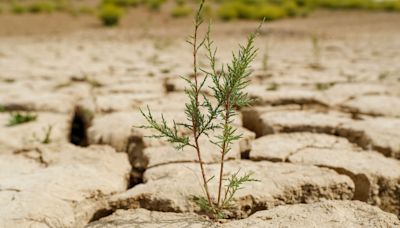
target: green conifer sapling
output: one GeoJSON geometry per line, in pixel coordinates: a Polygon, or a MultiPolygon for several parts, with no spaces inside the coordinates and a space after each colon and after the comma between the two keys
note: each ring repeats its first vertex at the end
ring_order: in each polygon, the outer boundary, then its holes
{"type": "Polygon", "coordinates": [[[181,150],[186,147],[191,147],[195,149],[202,177],[204,196],[197,196],[193,197],[194,202],[204,211],[213,218],[226,218],[224,211],[229,210],[233,203],[235,194],[245,182],[257,181],[252,177],[252,173],[246,173],[239,177],[239,171],[228,178],[224,179],[224,163],[226,154],[230,152],[233,142],[241,138],[233,124],[236,114],[235,110],[250,105],[252,101],[244,91],[249,82],[250,66],[256,55],[257,51],[254,47],[254,41],[260,29],[261,24],[255,32],[249,35],[245,45],[239,45],[239,52],[232,54],[232,61],[217,70],[216,61],[216,50],[213,46],[213,42],[210,35],[211,25],[208,26],[208,30],[203,38],[199,39],[199,29],[203,22],[202,12],[205,0],[202,0],[194,20],[194,32],[187,42],[191,45],[193,56],[193,79],[182,77],[186,82],[188,86],[185,92],[189,99],[185,105],[186,123],[178,123],[174,121],[170,127],[162,115],[161,121],[157,121],[148,107],[147,112],[141,111],[149,125],[140,127],[154,130],[158,133],[147,137],[163,138],[174,145],[177,150],[181,150]],[[209,189],[209,182],[216,177],[208,177],[205,172],[205,165],[202,158],[203,153],[208,153],[212,151],[203,151],[198,139],[204,135],[220,149],[220,170],[218,178],[218,191],[214,196],[209,189]],[[198,65],[198,55],[201,48],[206,50],[210,64],[209,69],[200,69],[198,65]],[[213,80],[211,87],[215,103],[201,93],[205,83],[209,79],[213,80]],[[183,127],[190,132],[190,135],[180,134],[179,127],[183,127]],[[215,136],[209,133],[216,133],[217,128],[221,134],[215,136]],[[199,74],[205,74],[204,78],[200,80],[199,74]]]}

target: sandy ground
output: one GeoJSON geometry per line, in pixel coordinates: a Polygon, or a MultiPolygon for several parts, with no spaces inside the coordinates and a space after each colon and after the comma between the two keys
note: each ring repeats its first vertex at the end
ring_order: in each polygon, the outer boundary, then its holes
{"type": "MultiPolygon", "coordinates": [[[[101,27],[95,18],[86,16],[74,17],[60,14],[44,15],[0,15],[0,105],[7,111],[0,114],[0,226],[82,227],[91,222],[93,227],[122,227],[140,219],[150,227],[154,221],[174,227],[187,225],[187,219],[209,228],[210,221],[191,213],[199,210],[189,200],[191,193],[202,194],[193,174],[197,168],[195,152],[176,153],[168,143],[142,137],[150,132],[131,127],[144,123],[138,109],[148,105],[158,114],[163,112],[168,120],[181,120],[184,107],[184,85],[178,76],[191,75],[191,52],[184,39],[191,33],[191,21],[187,19],[173,20],[164,15],[158,17],[148,12],[133,11],[124,18],[120,27],[108,29],[101,27]],[[11,111],[29,111],[38,115],[36,121],[11,127],[6,127],[11,111]],[[44,144],[42,139],[50,125],[52,129],[50,144],[44,144]],[[152,214],[145,210],[162,211],[152,214]]],[[[310,224],[295,215],[298,210],[328,227],[335,226],[330,219],[333,215],[342,226],[395,227],[399,225],[400,205],[400,47],[399,14],[362,12],[335,12],[319,11],[306,18],[289,19],[265,24],[256,42],[259,54],[252,66],[251,86],[246,90],[256,101],[254,106],[238,112],[238,119],[234,123],[245,136],[233,146],[226,171],[232,173],[239,169],[255,172],[260,182],[253,183],[237,195],[238,206],[230,216],[237,219],[251,217],[224,225],[228,227],[257,225],[261,227],[288,224],[306,228],[310,224]],[[312,42],[312,37],[317,37],[317,44],[312,42]]],[[[236,21],[227,23],[215,22],[212,33],[219,51],[218,64],[229,61],[231,52],[258,26],[257,22],[236,21]]],[[[210,153],[205,156],[209,174],[217,172],[218,153],[209,142],[202,145],[210,153]]],[[[207,58],[202,54],[199,65],[206,68],[207,58]]]]}

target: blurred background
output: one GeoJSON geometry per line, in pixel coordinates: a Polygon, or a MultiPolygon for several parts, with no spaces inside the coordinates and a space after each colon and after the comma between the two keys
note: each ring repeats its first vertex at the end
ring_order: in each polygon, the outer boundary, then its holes
{"type": "MultiPolygon", "coordinates": [[[[126,27],[151,25],[151,22],[164,23],[174,19],[191,18],[194,7],[199,0],[0,0],[0,34],[36,33],[66,31],[79,28],[87,28],[105,26],[119,26],[126,27]]],[[[322,10],[332,10],[339,11],[359,10],[367,12],[400,12],[400,0],[210,0],[206,3],[205,16],[214,20],[226,21],[241,20],[260,20],[265,17],[268,22],[288,18],[303,18],[322,10]]]]}

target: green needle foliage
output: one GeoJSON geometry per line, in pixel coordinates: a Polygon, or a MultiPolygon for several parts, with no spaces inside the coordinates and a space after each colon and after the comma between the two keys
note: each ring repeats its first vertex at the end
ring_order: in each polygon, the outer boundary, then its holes
{"type": "Polygon", "coordinates": [[[252,173],[247,173],[240,177],[238,172],[228,178],[224,178],[224,162],[226,154],[230,151],[233,143],[242,137],[237,131],[233,124],[236,114],[235,110],[249,105],[253,102],[244,91],[249,82],[250,70],[250,66],[256,55],[257,51],[254,47],[254,41],[259,31],[260,27],[253,33],[249,35],[245,45],[239,45],[239,51],[232,54],[232,59],[230,63],[225,65],[218,69],[216,65],[216,57],[217,49],[213,47],[213,42],[211,38],[211,25],[208,26],[208,31],[202,39],[199,39],[199,28],[203,22],[202,16],[205,0],[202,0],[199,8],[195,16],[194,25],[194,33],[187,41],[191,46],[193,53],[193,80],[183,77],[188,86],[185,92],[189,99],[186,105],[185,112],[187,121],[184,123],[174,123],[170,128],[162,115],[160,123],[154,118],[149,107],[147,112],[141,111],[148,123],[146,126],[141,126],[141,128],[152,129],[158,133],[148,137],[163,138],[175,145],[176,148],[180,150],[188,146],[194,148],[196,151],[201,172],[205,196],[197,196],[193,197],[193,201],[204,211],[214,218],[225,218],[226,216],[224,212],[232,206],[235,193],[242,188],[241,186],[247,182],[256,181],[251,177],[252,173]],[[199,138],[204,135],[207,136],[211,142],[217,146],[220,150],[220,168],[216,201],[209,190],[209,183],[214,177],[207,177],[202,158],[203,152],[199,143],[199,138]],[[206,50],[209,61],[209,69],[200,69],[198,62],[198,51],[203,48],[206,50]],[[212,80],[212,89],[215,102],[211,102],[206,96],[202,95],[202,90],[208,78],[212,80]],[[190,135],[183,135],[178,131],[178,127],[183,127],[191,133],[190,135]],[[222,132],[214,137],[209,134],[214,133],[218,129],[222,132]],[[205,74],[204,79],[200,80],[198,75],[201,73],[205,74]]]}
{"type": "Polygon", "coordinates": [[[243,177],[238,177],[239,170],[238,172],[234,174],[226,181],[228,181],[228,185],[227,183],[224,195],[224,200],[222,201],[222,205],[224,208],[228,208],[232,206],[231,204],[233,200],[233,197],[238,190],[242,189],[242,185],[247,182],[258,181],[258,180],[251,178],[252,174],[253,173],[248,173],[242,176],[243,177]]]}
{"type": "Polygon", "coordinates": [[[10,117],[6,126],[9,127],[25,123],[29,122],[34,121],[37,119],[37,115],[35,114],[31,114],[29,113],[23,114],[19,112],[13,112],[15,113],[10,113],[10,117]]]}
{"type": "Polygon", "coordinates": [[[166,138],[166,140],[174,145],[176,149],[180,150],[189,145],[189,137],[185,136],[180,136],[178,132],[177,125],[174,121],[174,125],[171,129],[167,124],[165,119],[162,115],[162,119],[161,123],[157,122],[153,117],[151,112],[149,108],[148,107],[148,112],[147,114],[145,113],[141,110],[142,115],[145,117],[149,125],[147,126],[143,126],[140,128],[150,129],[154,129],[160,134],[150,136],[148,137],[157,138],[166,138]]]}

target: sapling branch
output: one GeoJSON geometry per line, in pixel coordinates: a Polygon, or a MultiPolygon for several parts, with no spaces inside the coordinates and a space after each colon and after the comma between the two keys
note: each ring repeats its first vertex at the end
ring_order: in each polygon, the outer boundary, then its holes
{"type": "Polygon", "coordinates": [[[199,88],[198,83],[198,74],[197,57],[198,51],[204,43],[204,39],[198,46],[197,44],[198,30],[203,21],[201,13],[205,2],[205,0],[202,0],[200,4],[199,8],[196,14],[194,23],[195,25],[193,39],[193,70],[194,72],[195,86],[190,88],[193,90],[190,96],[191,100],[190,105],[187,106],[189,115],[191,113],[193,135],[195,143],[195,147],[201,171],[208,203],[212,208],[212,204],[213,205],[209,191],[207,179],[201,154],[201,151],[199,143],[199,138],[204,130],[202,130],[199,124],[204,122],[204,115],[200,114],[199,99],[199,93],[201,88],[204,83],[201,84],[199,88]]]}
{"type": "Polygon", "coordinates": [[[163,115],[161,116],[162,120],[161,123],[157,122],[153,117],[149,107],[147,107],[148,111],[147,114],[142,110],[140,110],[142,114],[145,118],[147,121],[149,125],[147,126],[138,126],[141,128],[149,129],[153,129],[159,132],[159,134],[150,136],[146,136],[146,137],[157,138],[165,138],[166,140],[174,145],[176,149],[181,150],[186,146],[194,146],[189,143],[189,137],[179,135],[177,127],[177,125],[174,121],[174,124],[172,128],[168,126],[167,125],[166,121],[163,115]]]}
{"type": "Polygon", "coordinates": [[[249,83],[248,77],[250,74],[250,64],[255,58],[257,51],[254,47],[254,40],[259,30],[260,26],[256,31],[256,33],[251,34],[248,38],[246,46],[240,45],[239,52],[232,55],[232,62],[226,66],[227,71],[221,70],[219,74],[215,68],[215,61],[216,49],[213,50],[210,36],[210,32],[207,32],[205,46],[208,52],[208,58],[210,61],[211,70],[210,74],[213,80],[214,86],[213,84],[214,95],[218,101],[218,102],[222,104],[221,116],[223,120],[220,128],[224,130],[221,135],[217,136],[218,141],[214,142],[221,150],[221,154],[218,191],[217,206],[220,207],[224,165],[225,155],[230,151],[232,143],[237,140],[240,139],[241,135],[236,135],[237,130],[232,125],[232,117],[235,116],[235,108],[240,108],[249,105],[251,101],[248,96],[243,90],[249,83]]]}
{"type": "Polygon", "coordinates": [[[259,181],[250,177],[254,174],[252,173],[245,173],[242,177],[238,177],[240,170],[235,173],[229,178],[227,179],[228,183],[225,190],[224,196],[221,207],[226,208],[230,207],[233,200],[233,197],[238,190],[242,189],[242,185],[247,182],[250,182],[259,181]]]}

